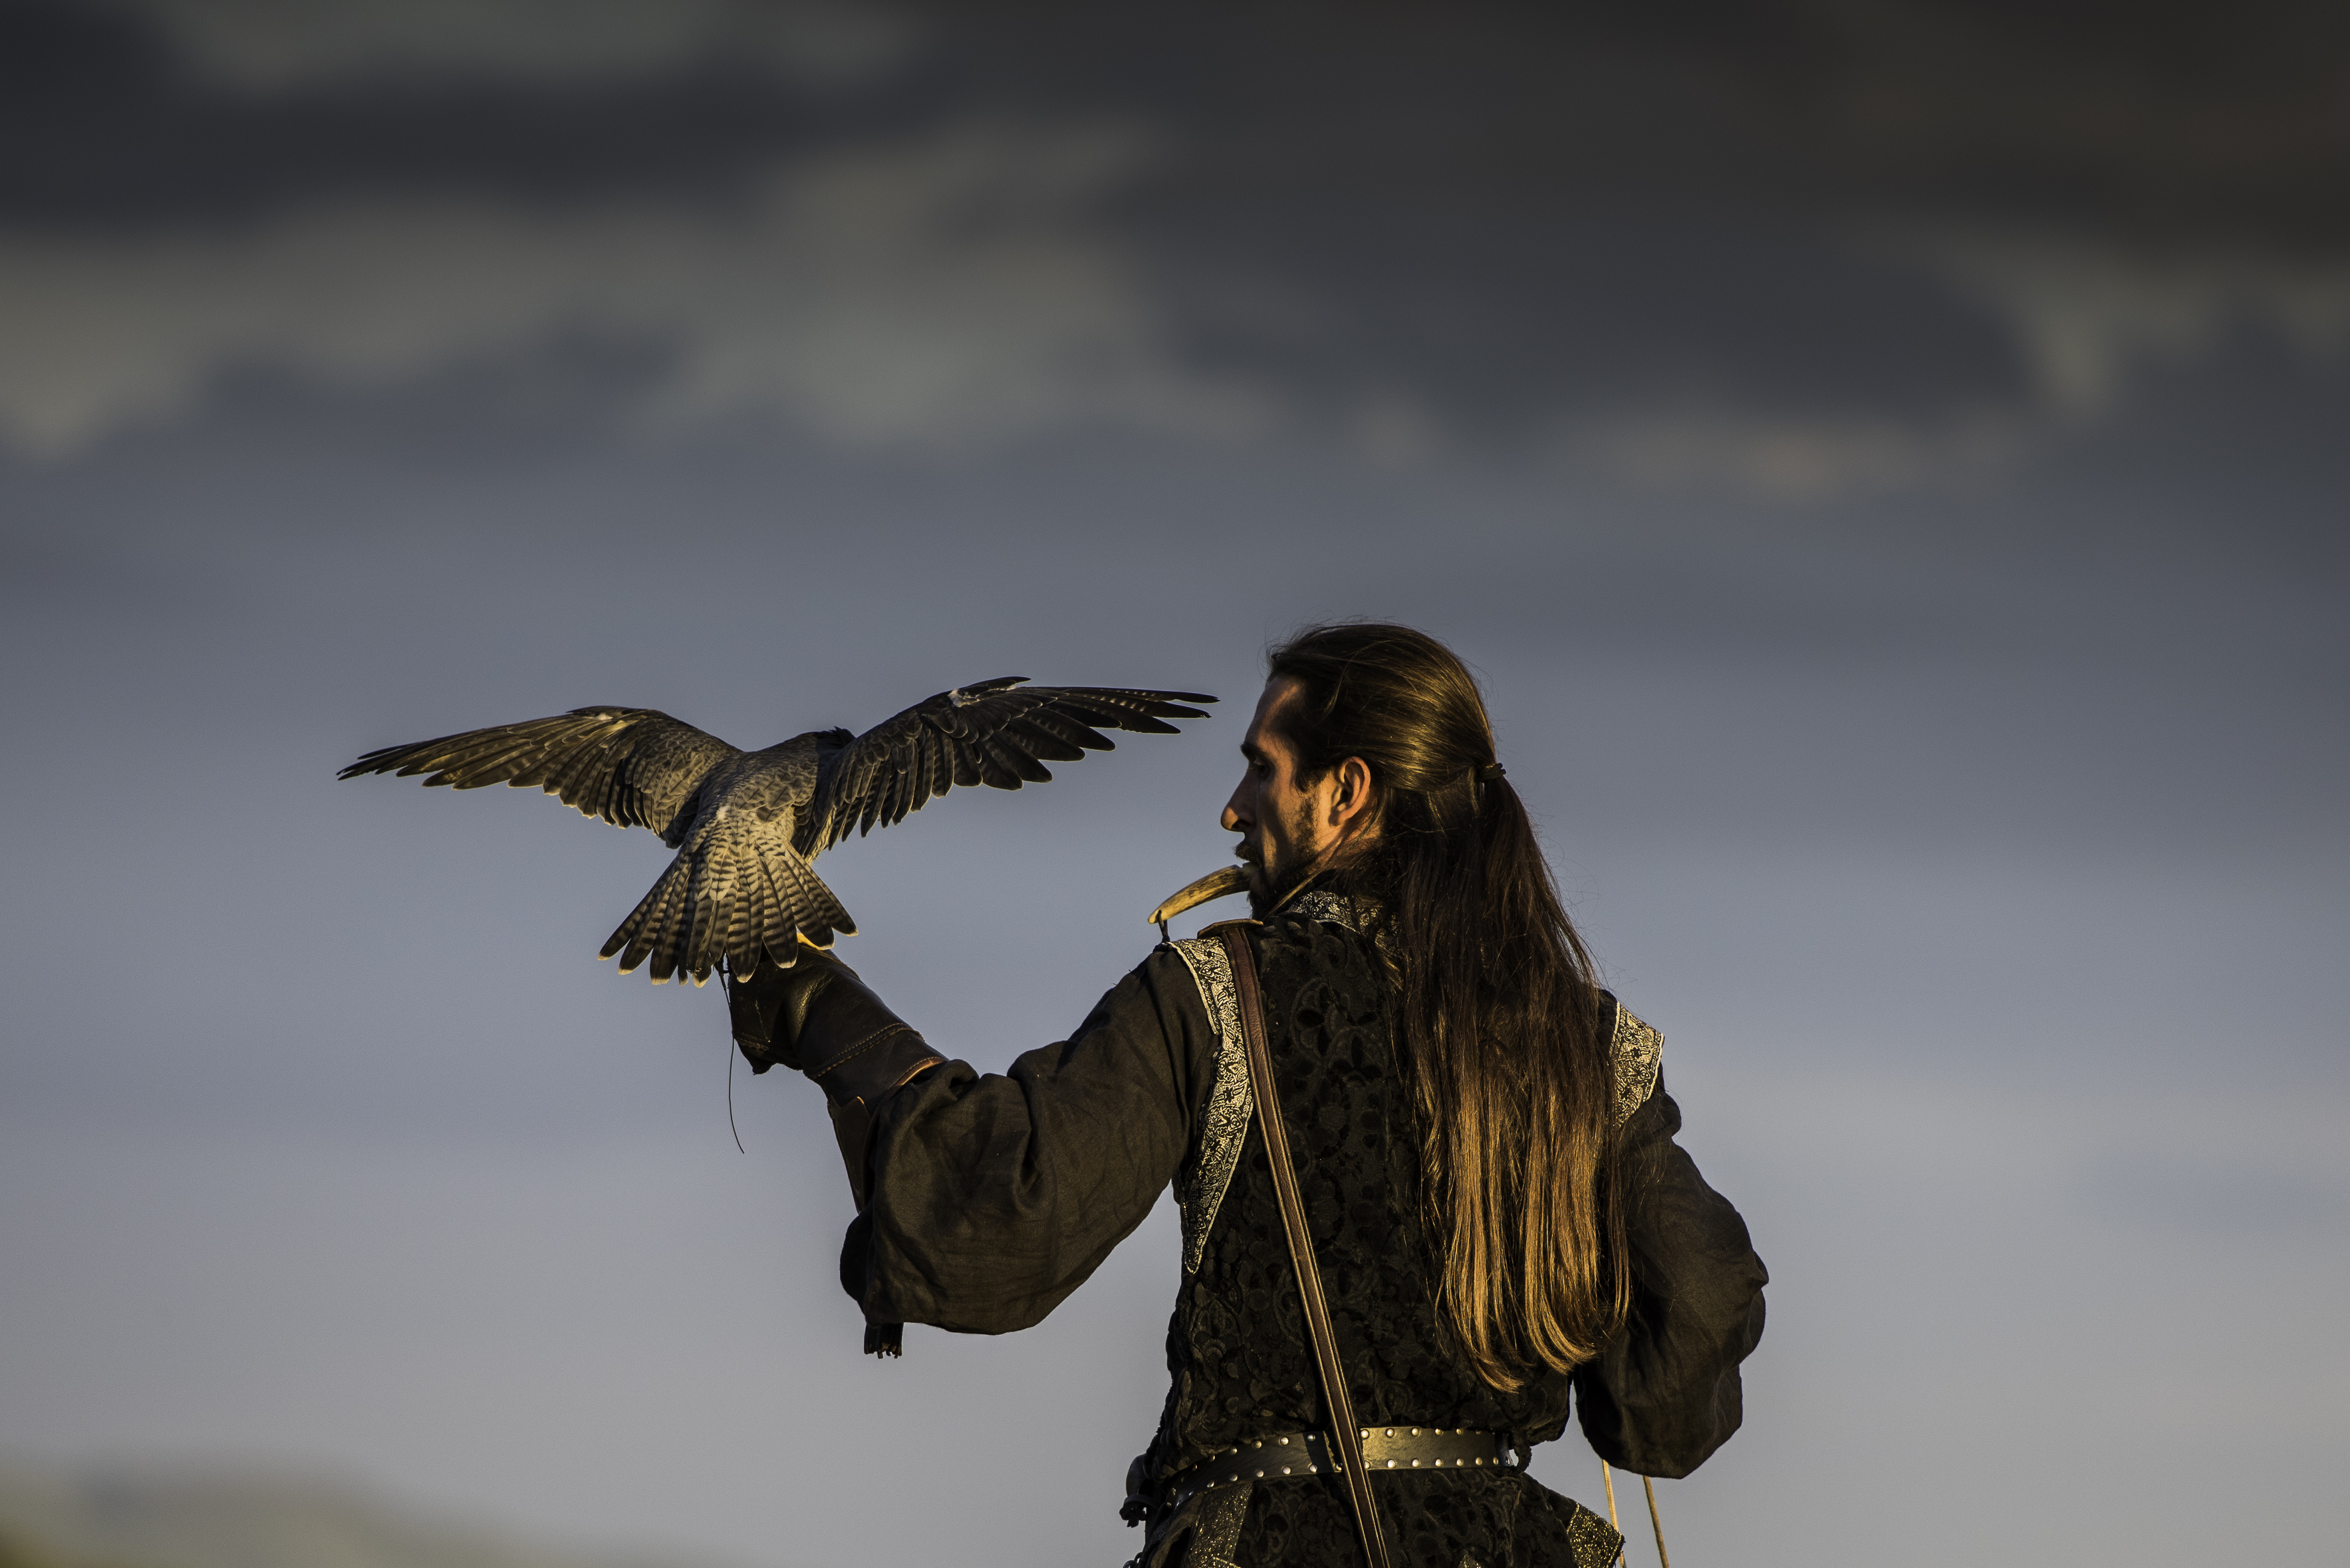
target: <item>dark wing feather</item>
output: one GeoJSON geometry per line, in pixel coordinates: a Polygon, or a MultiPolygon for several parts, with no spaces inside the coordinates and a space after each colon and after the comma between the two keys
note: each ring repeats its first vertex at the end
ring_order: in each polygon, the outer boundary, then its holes
{"type": "Polygon", "coordinates": [[[1087,752],[1115,749],[1104,729],[1143,733],[1179,733],[1168,720],[1204,717],[1201,710],[1182,704],[1214,702],[1204,694],[1116,689],[1030,687],[1024,677],[1008,677],[948,691],[907,710],[849,742],[837,756],[822,785],[800,845],[805,854],[828,847],[850,833],[894,825],[954,784],[1017,789],[1025,782],[1049,782],[1045,761],[1076,761],[1087,752]]]}
{"type": "Polygon", "coordinates": [[[739,753],[736,748],[658,711],[595,706],[545,719],[479,730],[369,753],[338,773],[340,779],[383,773],[405,777],[423,774],[426,785],[470,789],[502,783],[516,787],[536,785],[583,813],[617,825],[650,827],[675,844],[681,836],[679,811],[712,767],[739,753]]]}

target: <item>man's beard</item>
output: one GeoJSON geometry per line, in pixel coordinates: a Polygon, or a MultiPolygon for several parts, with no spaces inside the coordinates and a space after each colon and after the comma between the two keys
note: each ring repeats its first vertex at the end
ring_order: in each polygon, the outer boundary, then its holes
{"type": "Polygon", "coordinates": [[[1252,917],[1263,920],[1299,887],[1322,871],[1324,857],[1305,857],[1274,872],[1267,870],[1261,860],[1256,867],[1256,875],[1251,878],[1249,898],[1252,917]]]}
{"type": "Polygon", "coordinates": [[[1249,893],[1249,902],[1252,917],[1263,920],[1315,871],[1315,867],[1309,863],[1285,870],[1277,877],[1260,874],[1260,879],[1253,879],[1249,893]],[[1260,895],[1256,884],[1261,878],[1266,890],[1260,895]]]}

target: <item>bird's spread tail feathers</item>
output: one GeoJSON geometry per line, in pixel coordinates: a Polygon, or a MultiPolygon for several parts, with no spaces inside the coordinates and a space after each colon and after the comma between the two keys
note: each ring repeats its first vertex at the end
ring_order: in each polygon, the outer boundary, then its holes
{"type": "Polygon", "coordinates": [[[701,986],[723,960],[735,975],[748,975],[764,963],[790,968],[802,944],[829,950],[836,934],[855,934],[856,924],[804,858],[785,846],[741,844],[681,853],[602,948],[600,957],[619,956],[619,971],[627,974],[649,960],[654,983],[682,976],[701,986]]]}

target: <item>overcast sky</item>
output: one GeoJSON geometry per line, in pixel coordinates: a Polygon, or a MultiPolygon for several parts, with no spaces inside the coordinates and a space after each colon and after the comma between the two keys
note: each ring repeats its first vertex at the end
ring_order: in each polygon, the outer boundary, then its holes
{"type": "MultiPolygon", "coordinates": [[[[11,733],[0,1092],[0,1452],[26,1463],[226,1464],[324,1470],[591,1545],[647,1544],[742,1564],[1122,1559],[1119,1482],[1157,1418],[1177,1261],[1164,1209],[1043,1327],[999,1341],[911,1330],[904,1362],[867,1361],[832,1264],[848,1207],[816,1093],[778,1075],[728,1083],[723,997],[616,976],[592,955],[665,863],[662,849],[528,794],[332,778],[362,750],[597,701],[658,706],[743,745],[879,719],[945,686],[996,675],[1211,691],[1226,701],[1180,737],[1135,737],[1016,795],[967,791],[821,864],[863,929],[843,950],[933,1043],[987,1069],[1065,1033],[1153,940],[1141,912],[1230,852],[1216,825],[1267,639],[1322,616],[1395,617],[1451,640],[1484,677],[1508,763],[1612,984],[1662,1033],[1689,1149],[1746,1215],[1775,1280],[1741,1437],[1660,1500],[1687,1563],[1960,1564],[2017,1545],[2070,1563],[2318,1559],[2350,1447],[2338,1304],[2350,1283],[2345,776],[2350,310],[2343,30],[2252,5],[2222,39],[2111,23],[2104,8],[1694,6],[1532,21],[1496,10],[1190,14],[705,4],[137,4],[0,8],[0,606],[11,733]]],[[[1599,1507],[1597,1464],[1571,1433],[1536,1474],[1599,1507]]]]}

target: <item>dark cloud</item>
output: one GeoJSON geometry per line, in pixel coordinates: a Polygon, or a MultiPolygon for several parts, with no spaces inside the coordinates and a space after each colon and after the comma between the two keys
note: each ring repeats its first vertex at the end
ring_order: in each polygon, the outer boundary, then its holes
{"type": "Polygon", "coordinates": [[[1248,436],[1279,426],[1407,463],[1450,447],[1558,452],[1631,479],[1804,498],[1899,489],[2002,462],[2103,414],[2148,359],[2201,353],[2247,329],[2325,359],[2350,338],[2350,262],[2334,199],[2350,151],[2338,110],[2350,31],[2305,7],[2254,5],[2217,28],[2168,24],[2100,6],[1806,5],[1103,12],[1058,5],[843,11],[793,5],[419,9],[350,0],[307,10],[125,5],[0,10],[0,287],[17,300],[38,389],[0,397],[18,442],[57,451],[142,417],[171,417],[241,368],[287,369],[326,386],[437,375],[583,341],[667,366],[639,399],[657,426],[746,417],[865,442],[958,445],[1089,426],[1248,436]],[[985,283],[1058,269],[1083,276],[1030,298],[985,283]],[[1040,310],[1027,363],[988,327],[1040,310]],[[854,362],[806,383],[824,355],[788,299],[854,362]],[[1010,380],[1025,391],[980,398],[937,388],[1010,380]],[[144,301],[147,327],[113,327],[121,296],[144,301]],[[920,348],[879,325],[925,315],[920,348]],[[828,272],[826,235],[862,235],[828,272]],[[1050,171],[1093,158],[1099,171],[1073,183],[1050,171]]]}
{"type": "MultiPolygon", "coordinates": [[[[578,79],[520,77],[449,60],[437,68],[366,69],[366,55],[319,82],[300,78],[269,89],[207,77],[155,22],[129,8],[14,3],[0,10],[0,223],[127,234],[252,222],[326,201],[456,194],[554,202],[650,194],[684,202],[738,198],[781,157],[903,124],[930,110],[924,82],[861,96],[780,77],[756,61],[701,56],[578,79]]],[[[276,12],[253,26],[300,28],[299,15],[276,12]]]]}
{"type": "Polygon", "coordinates": [[[2350,130],[2338,107],[2350,59],[2350,23],[2326,9],[2269,0],[2211,16],[2079,0],[2061,5],[1682,3],[1546,8],[1299,5],[1115,12],[1067,4],[868,8],[863,26],[885,30],[844,70],[794,68],[835,44],[858,11],[793,5],[405,7],[367,0],[287,9],[146,1],[109,6],[15,3],[5,11],[8,160],[0,201],[21,216],[242,210],[342,189],[457,186],[543,194],[590,188],[716,190],[816,134],[985,111],[1145,115],[1174,130],[1184,152],[1148,197],[1172,214],[1222,221],[1308,193],[1319,206],[1544,208],[1611,190],[1637,200],[1700,194],[1774,208],[1909,205],[1981,219],[2081,221],[2154,234],[2340,241],[2350,130]]]}

